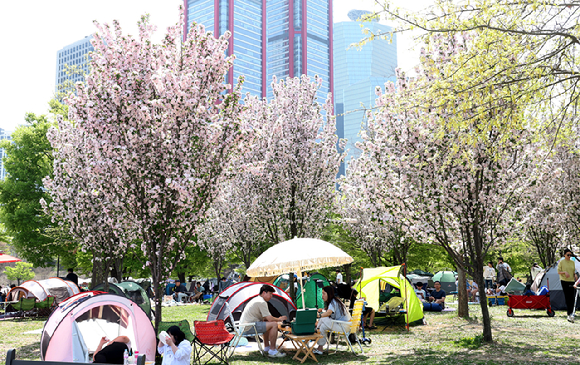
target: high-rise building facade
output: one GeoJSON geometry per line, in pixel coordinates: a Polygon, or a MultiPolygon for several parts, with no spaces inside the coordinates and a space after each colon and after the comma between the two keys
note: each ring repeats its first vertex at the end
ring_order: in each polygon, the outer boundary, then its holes
{"type": "Polygon", "coordinates": [[[93,36],[91,35],[60,49],[57,53],[55,91],[59,93],[59,85],[61,85],[68,80],[74,83],[78,81],[84,81],[83,73],[88,74],[89,70],[88,59],[88,53],[94,50],[94,49],[90,42],[93,36]],[[76,66],[78,73],[67,74],[67,65],[70,67],[76,66]]]}
{"type": "MultiPolygon", "coordinates": [[[[388,81],[396,82],[395,71],[397,64],[397,52],[396,37],[390,42],[386,40],[376,39],[366,44],[360,49],[351,45],[361,41],[364,37],[360,23],[356,21],[367,11],[352,10],[348,15],[352,21],[339,22],[334,24],[334,97],[336,121],[339,138],[346,138],[348,154],[347,159],[360,155],[354,144],[360,140],[360,134],[361,128],[364,124],[364,108],[372,107],[376,98],[375,90],[377,86],[384,88],[384,84],[388,81]]],[[[391,32],[391,27],[374,22],[365,23],[364,27],[370,29],[374,34],[391,32]]],[[[345,166],[341,166],[340,174],[345,174],[345,166]]]]}
{"type": "Polygon", "coordinates": [[[183,0],[186,11],[186,23],[189,28],[194,21],[204,25],[207,31],[212,31],[217,36],[228,30],[232,31],[228,52],[237,56],[233,68],[227,76],[227,82],[233,85],[240,75],[245,75],[244,91],[262,97],[272,97],[272,91],[270,85],[274,74],[278,79],[306,74],[310,76],[318,75],[324,80],[318,96],[324,101],[327,94],[333,90],[332,64],[332,0],[183,0]]]}
{"type": "MultiPolygon", "coordinates": [[[[0,148],[0,180],[4,180],[6,177],[7,173],[4,167],[4,158],[6,157],[6,153],[4,149],[5,148],[0,148]]],[[[10,134],[5,131],[4,129],[0,128],[0,140],[10,140],[12,139],[10,134]]]]}

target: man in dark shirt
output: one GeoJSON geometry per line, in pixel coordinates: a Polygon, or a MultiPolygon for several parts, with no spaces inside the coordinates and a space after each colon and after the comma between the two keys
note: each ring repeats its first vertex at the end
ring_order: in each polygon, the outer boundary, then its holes
{"type": "Polygon", "coordinates": [[[445,301],[446,295],[445,291],[441,289],[441,284],[439,281],[435,281],[434,284],[435,290],[431,292],[429,297],[428,300],[434,305],[438,304],[442,310],[445,306],[445,301]]]}
{"type": "Polygon", "coordinates": [[[78,276],[72,271],[74,271],[71,267],[70,269],[69,267],[67,277],[66,275],[65,279],[74,283],[78,286],[78,276]]]}
{"type": "Polygon", "coordinates": [[[183,298],[187,298],[186,289],[185,285],[181,285],[181,283],[179,279],[178,278],[175,282],[175,286],[173,288],[174,298],[177,302],[181,302],[183,298]]]}

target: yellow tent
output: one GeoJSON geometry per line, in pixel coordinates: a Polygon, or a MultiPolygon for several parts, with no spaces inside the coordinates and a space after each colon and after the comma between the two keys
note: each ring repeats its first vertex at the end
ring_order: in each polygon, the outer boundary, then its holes
{"type": "Polygon", "coordinates": [[[379,308],[379,300],[380,290],[385,287],[384,283],[387,283],[394,287],[399,288],[401,294],[401,298],[405,300],[404,307],[408,313],[405,314],[407,323],[412,323],[423,319],[423,309],[422,304],[415,293],[413,287],[404,276],[402,270],[402,266],[395,266],[393,267],[383,267],[363,269],[361,279],[355,284],[355,288],[361,295],[365,297],[367,302],[370,307],[377,309],[379,308]]]}

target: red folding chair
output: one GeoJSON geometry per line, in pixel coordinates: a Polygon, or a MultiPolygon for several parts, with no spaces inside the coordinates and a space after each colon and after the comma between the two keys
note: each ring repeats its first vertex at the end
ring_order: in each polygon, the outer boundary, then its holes
{"type": "Polygon", "coordinates": [[[221,362],[228,364],[228,360],[232,352],[228,351],[230,343],[234,337],[234,334],[229,333],[226,328],[223,320],[216,320],[214,321],[194,321],[194,325],[195,337],[193,343],[193,363],[195,364],[202,365],[202,359],[206,354],[212,355],[203,364],[204,365],[215,358],[221,362]]]}

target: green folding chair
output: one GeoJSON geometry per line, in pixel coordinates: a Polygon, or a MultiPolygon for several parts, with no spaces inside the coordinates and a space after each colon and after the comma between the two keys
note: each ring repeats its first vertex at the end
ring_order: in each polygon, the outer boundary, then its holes
{"type": "Polygon", "coordinates": [[[37,316],[48,317],[51,313],[54,307],[54,305],[55,297],[49,295],[46,299],[40,302],[35,302],[35,307],[37,310],[37,316]]]}
{"type": "Polygon", "coordinates": [[[36,299],[34,298],[20,298],[19,303],[15,305],[15,308],[25,319],[27,314],[31,314],[35,307],[36,299]]]}

